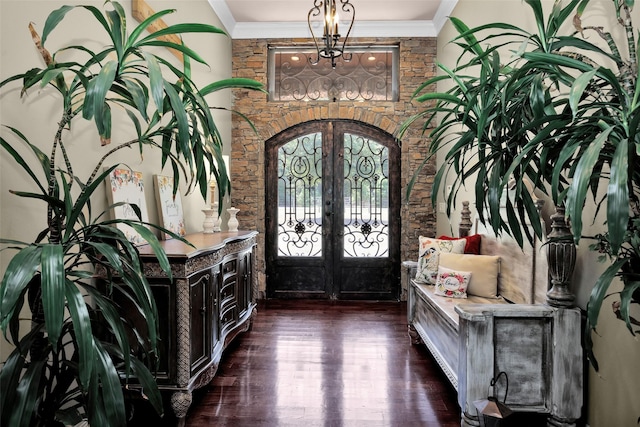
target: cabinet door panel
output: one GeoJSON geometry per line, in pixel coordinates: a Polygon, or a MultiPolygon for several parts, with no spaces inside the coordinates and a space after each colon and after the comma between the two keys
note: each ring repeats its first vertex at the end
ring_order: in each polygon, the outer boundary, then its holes
{"type": "Polygon", "coordinates": [[[231,279],[227,279],[224,283],[220,291],[220,296],[221,304],[224,305],[227,301],[231,300],[235,301],[235,280],[231,279]]]}
{"type": "Polygon", "coordinates": [[[190,311],[190,336],[191,370],[192,374],[198,371],[204,364],[208,363],[211,353],[211,316],[210,295],[209,290],[211,285],[212,275],[210,271],[205,271],[189,279],[191,313],[190,311]]]}
{"type": "Polygon", "coordinates": [[[219,296],[221,284],[222,284],[222,272],[220,263],[213,266],[212,274],[213,274],[210,291],[211,309],[211,339],[212,337],[211,345],[214,349],[220,340],[220,323],[219,321],[220,305],[221,300],[219,296]]]}
{"type": "Polygon", "coordinates": [[[225,257],[222,267],[223,278],[220,293],[220,310],[221,330],[224,334],[225,325],[228,325],[229,322],[237,320],[237,312],[236,308],[237,294],[237,282],[238,264],[237,253],[229,256],[225,257]]]}
{"type": "Polygon", "coordinates": [[[226,277],[228,275],[233,275],[237,270],[237,262],[236,255],[233,255],[233,257],[229,259],[225,259],[225,261],[223,265],[223,273],[226,277]]]}
{"type": "Polygon", "coordinates": [[[175,315],[175,287],[166,282],[160,283],[150,283],[151,290],[156,302],[158,313],[167,313],[169,318],[160,316],[160,319],[166,319],[158,322],[159,332],[157,345],[158,345],[159,362],[157,373],[157,379],[159,383],[176,377],[176,373],[175,364],[169,362],[176,359],[176,344],[175,340],[176,332],[172,326],[176,324],[175,315]]]}
{"type": "Polygon", "coordinates": [[[236,307],[235,302],[231,302],[225,306],[222,310],[220,314],[220,318],[221,332],[222,336],[225,336],[229,331],[236,323],[235,316],[236,307]]]}
{"type": "MultiPolygon", "coordinates": [[[[158,323],[158,364],[156,369],[153,363],[149,364],[159,384],[165,384],[174,381],[176,374],[175,364],[169,362],[176,359],[175,331],[172,326],[176,324],[175,315],[175,288],[168,280],[150,281],[149,284],[161,319],[158,323]]],[[[135,329],[141,331],[147,331],[148,322],[140,313],[137,306],[127,297],[123,294],[121,288],[114,287],[112,298],[122,313],[126,313],[129,320],[135,329]]],[[[144,359],[144,355],[148,353],[149,348],[145,350],[137,346],[137,337],[132,334],[131,329],[127,329],[131,348],[140,358],[144,359]]]]}
{"type": "Polygon", "coordinates": [[[239,259],[238,276],[237,280],[238,284],[237,289],[237,296],[238,306],[240,310],[239,316],[240,318],[245,315],[251,301],[250,301],[252,278],[252,253],[250,250],[239,255],[239,259]]]}

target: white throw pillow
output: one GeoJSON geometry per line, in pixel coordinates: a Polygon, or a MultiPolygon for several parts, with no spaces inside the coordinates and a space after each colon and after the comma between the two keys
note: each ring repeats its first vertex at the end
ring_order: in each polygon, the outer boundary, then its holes
{"type": "Polygon", "coordinates": [[[467,290],[472,274],[471,272],[457,271],[440,266],[438,269],[438,274],[434,294],[452,298],[467,298],[467,290]]]}
{"type": "Polygon", "coordinates": [[[417,271],[415,281],[420,283],[435,284],[437,278],[440,253],[452,253],[463,254],[465,245],[465,240],[443,240],[419,236],[419,255],[417,271]]]}

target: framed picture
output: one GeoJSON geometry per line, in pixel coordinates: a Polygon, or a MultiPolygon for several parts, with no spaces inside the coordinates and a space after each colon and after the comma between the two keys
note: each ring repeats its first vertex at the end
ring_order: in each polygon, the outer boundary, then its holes
{"type": "MultiPolygon", "coordinates": [[[[156,201],[160,222],[164,228],[183,237],[186,234],[180,193],[173,194],[173,178],[161,175],[154,175],[154,182],[156,201]]],[[[167,233],[162,233],[165,240],[170,237],[167,233]]]]}
{"type": "MultiPolygon", "coordinates": [[[[144,184],[141,172],[137,172],[127,168],[115,168],[109,175],[107,182],[107,196],[110,206],[119,203],[125,203],[112,208],[112,214],[114,219],[120,219],[139,220],[132,205],[137,205],[141,212],[141,220],[148,223],[148,213],[144,191],[144,184]]],[[[137,245],[147,243],[132,227],[125,224],[117,224],[117,226],[125,235],[129,241],[137,245]]]]}

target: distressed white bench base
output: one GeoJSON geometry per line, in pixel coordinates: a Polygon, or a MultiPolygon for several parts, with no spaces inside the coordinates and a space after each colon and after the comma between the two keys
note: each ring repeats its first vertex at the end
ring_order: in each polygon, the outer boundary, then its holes
{"type": "MultiPolygon", "coordinates": [[[[583,363],[581,343],[581,314],[579,309],[562,309],[540,304],[511,304],[504,301],[473,297],[468,300],[454,300],[433,294],[433,287],[416,283],[410,278],[414,277],[415,262],[404,262],[403,267],[407,280],[408,325],[412,343],[424,343],[457,392],[462,415],[461,426],[479,426],[473,401],[487,398],[489,382],[502,370],[509,376],[509,391],[506,404],[516,411],[548,414],[548,426],[573,426],[581,414],[582,404],[583,363]]],[[[503,384],[497,383],[496,396],[504,396],[503,384]]]]}

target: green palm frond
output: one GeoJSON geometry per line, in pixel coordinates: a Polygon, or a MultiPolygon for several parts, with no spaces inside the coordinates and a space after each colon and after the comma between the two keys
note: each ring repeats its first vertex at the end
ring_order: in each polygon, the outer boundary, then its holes
{"type": "Polygon", "coordinates": [[[608,254],[615,266],[600,278],[589,301],[590,326],[595,328],[600,307],[613,276],[622,278],[626,288],[621,294],[621,318],[630,326],[629,309],[637,285],[624,270],[640,261],[640,245],[634,243],[638,232],[640,212],[640,169],[638,163],[640,152],[640,92],[638,88],[637,31],[633,26],[630,13],[635,1],[611,1],[613,9],[626,37],[617,40],[599,26],[582,26],[581,18],[590,0],[557,1],[546,16],[540,0],[525,0],[533,16],[536,31],[530,32],[505,22],[490,23],[471,28],[456,18],[450,19],[458,34],[452,41],[460,50],[454,69],[439,64],[442,74],[426,81],[416,91],[413,98],[426,106],[401,126],[401,136],[409,126],[421,124],[427,140],[425,154],[426,160],[441,151],[446,153],[434,180],[432,200],[435,205],[441,185],[451,184],[453,189],[446,201],[448,213],[453,209],[458,191],[470,180],[474,181],[478,218],[498,233],[508,233],[522,245],[525,238],[532,239],[525,224],[534,224],[534,234],[540,236],[543,232],[534,202],[525,188],[526,181],[549,194],[556,205],[565,205],[576,243],[582,239],[583,224],[593,219],[584,217],[585,203],[594,203],[598,210],[606,204],[605,233],[598,235],[598,249],[608,254]],[[499,207],[508,185],[512,187],[504,213],[499,207]],[[451,86],[446,92],[433,92],[433,84],[445,82],[451,86]],[[562,33],[573,22],[577,31],[569,34],[562,33]],[[454,174],[452,182],[447,182],[447,174],[454,174]],[[509,57],[500,57],[503,52],[511,53],[509,57]]]}
{"type": "MultiPolygon", "coordinates": [[[[262,91],[262,84],[248,79],[225,79],[200,88],[191,80],[190,60],[205,63],[197,52],[181,44],[158,41],[159,36],[193,33],[225,35],[224,31],[214,26],[195,23],[176,24],[150,35],[142,35],[152,22],[172,12],[168,10],[155,13],[128,33],[126,14],[119,2],[106,0],[104,11],[92,6],[63,6],[49,14],[40,38],[32,25],[32,36],[45,62],[44,67],[34,68],[0,82],[0,88],[20,81],[23,94],[35,88],[60,97],[59,127],[47,155],[16,128],[7,126],[7,138],[0,138],[0,147],[34,185],[26,189],[14,189],[13,194],[47,204],[47,228],[31,243],[0,239],[1,249],[15,251],[0,282],[0,325],[3,335],[17,346],[0,371],[0,424],[18,426],[74,424],[85,418],[93,426],[125,426],[126,419],[122,382],[136,379],[154,408],[161,414],[163,403],[153,376],[158,362],[158,310],[143,271],[139,251],[117,227],[122,223],[136,229],[154,252],[167,277],[172,278],[169,262],[150,224],[139,221],[108,219],[106,212],[92,212],[92,203],[110,172],[117,166],[107,163],[113,154],[125,148],[158,149],[162,151],[162,166],[168,163],[174,172],[174,190],[184,179],[189,190],[197,187],[205,197],[211,179],[216,179],[221,198],[230,192],[230,182],[222,158],[222,140],[206,96],[218,90],[238,88],[262,91]],[[76,175],[66,151],[65,130],[80,119],[92,122],[101,144],[109,146],[87,179],[76,175]],[[50,53],[47,49],[49,37],[70,20],[88,18],[97,23],[92,30],[105,32],[111,43],[96,51],[78,44],[70,44],[50,53]],[[135,138],[124,142],[112,140],[112,110],[122,110],[127,114],[116,125],[125,128],[129,120],[135,138]],[[113,292],[118,292],[146,322],[145,328],[136,327],[113,301],[113,292]],[[183,53],[184,61],[181,69],[159,55],[156,46],[171,47],[183,53]],[[19,313],[27,302],[33,315],[32,331],[22,331],[19,313]],[[77,61],[59,62],[62,52],[74,51],[77,61]],[[96,272],[100,272],[103,280],[96,282],[96,272]]],[[[155,227],[177,239],[182,237],[155,227]]]]}

